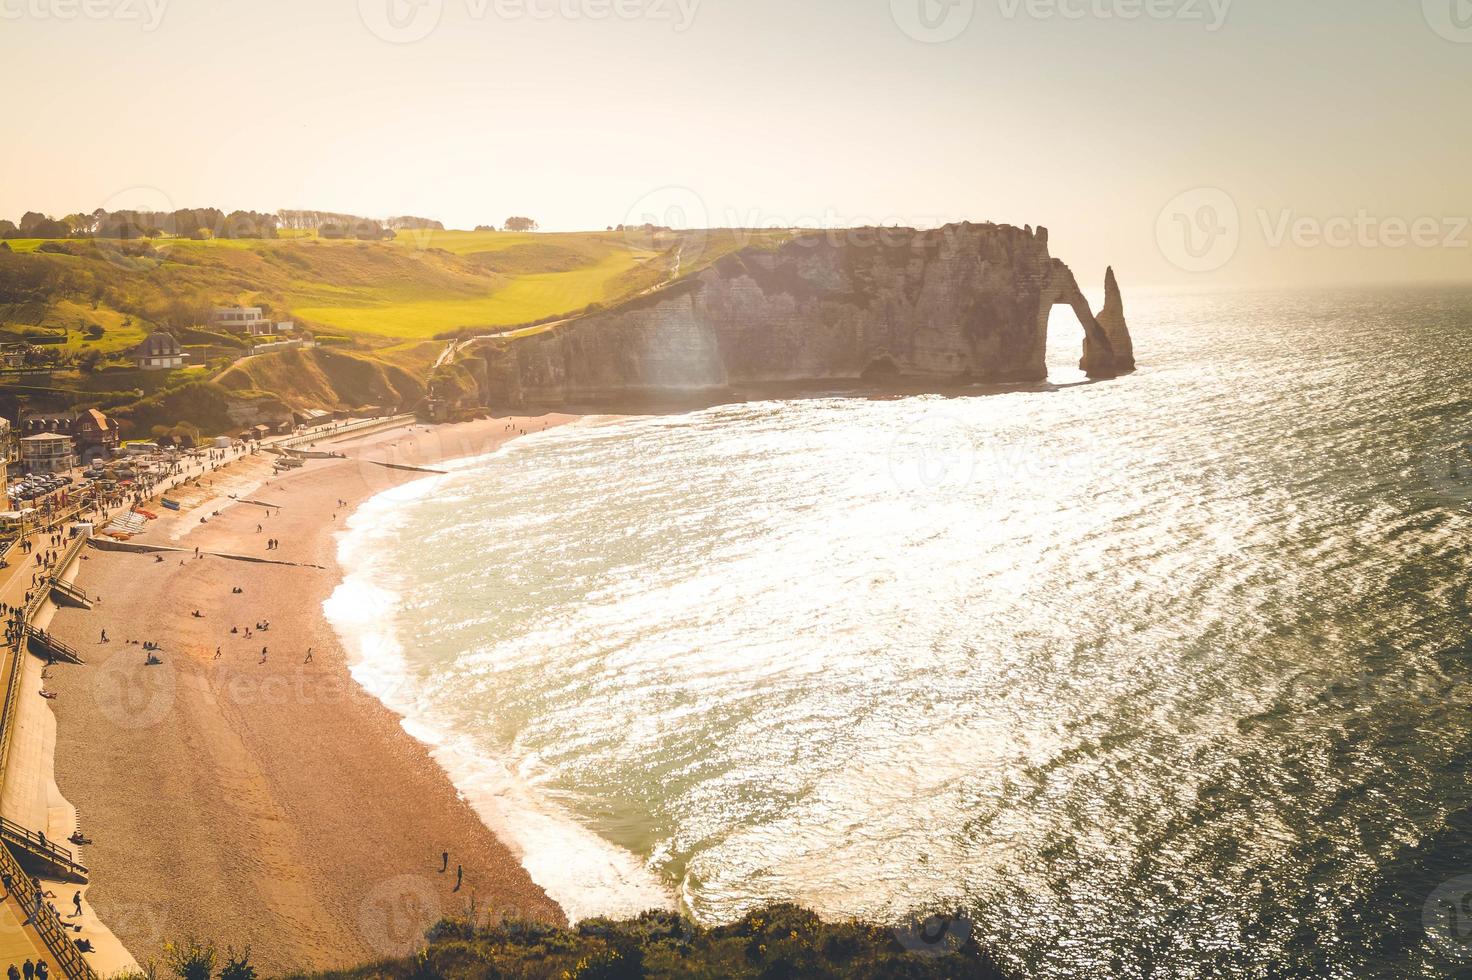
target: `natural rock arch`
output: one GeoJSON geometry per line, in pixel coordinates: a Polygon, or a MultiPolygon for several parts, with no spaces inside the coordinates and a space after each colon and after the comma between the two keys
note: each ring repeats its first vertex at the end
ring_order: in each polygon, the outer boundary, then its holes
{"type": "MultiPolygon", "coordinates": [[[[1084,355],[1079,367],[1091,378],[1113,378],[1121,371],[1116,361],[1113,341],[1094,315],[1071,270],[1061,260],[1054,258],[1052,262],[1052,277],[1043,295],[1039,313],[1039,333],[1046,345],[1047,326],[1052,307],[1062,304],[1071,307],[1084,330],[1084,355]]],[[[1112,280],[1112,271],[1107,278],[1112,280]]]]}

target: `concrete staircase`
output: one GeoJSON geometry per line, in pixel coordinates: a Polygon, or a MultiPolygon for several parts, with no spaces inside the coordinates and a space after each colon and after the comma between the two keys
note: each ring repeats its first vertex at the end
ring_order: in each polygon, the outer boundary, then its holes
{"type": "Polygon", "coordinates": [[[37,832],[33,832],[7,819],[0,818],[0,838],[27,873],[50,880],[67,881],[86,885],[89,875],[87,868],[77,861],[69,848],[56,844],[37,832]]]}
{"type": "Polygon", "coordinates": [[[26,634],[30,650],[39,656],[57,661],[79,665],[86,664],[78,651],[46,632],[31,626],[26,626],[26,634]]]}
{"type": "Polygon", "coordinates": [[[50,582],[53,598],[59,605],[65,605],[88,610],[93,609],[93,602],[84,590],[78,586],[53,577],[50,582]]]}

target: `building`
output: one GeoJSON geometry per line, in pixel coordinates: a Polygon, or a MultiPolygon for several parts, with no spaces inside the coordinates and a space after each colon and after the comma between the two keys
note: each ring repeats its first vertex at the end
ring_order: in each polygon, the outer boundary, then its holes
{"type": "Polygon", "coordinates": [[[210,328],[247,336],[260,336],[271,335],[275,329],[275,323],[264,316],[261,308],[251,307],[216,308],[210,316],[210,328]]]}
{"type": "Polygon", "coordinates": [[[73,424],[71,431],[81,462],[88,463],[101,459],[109,459],[114,456],[119,445],[120,433],[118,424],[99,410],[90,409],[79,414],[73,424]]]}
{"type": "Polygon", "coordinates": [[[173,369],[182,367],[187,356],[176,339],[166,332],[156,331],[148,336],[143,343],[133,350],[132,355],[138,367],[144,370],[173,369]]]}
{"type": "Polygon", "coordinates": [[[77,463],[73,440],[67,435],[47,433],[23,437],[20,441],[22,466],[30,473],[53,473],[73,469],[77,463]]]}
{"type": "Polygon", "coordinates": [[[75,412],[47,412],[25,411],[22,415],[19,428],[21,436],[25,436],[48,433],[57,434],[70,434],[76,420],[75,412]]]}
{"type": "Polygon", "coordinates": [[[19,448],[12,425],[8,419],[0,418],[0,475],[6,474],[19,460],[19,448]]]}

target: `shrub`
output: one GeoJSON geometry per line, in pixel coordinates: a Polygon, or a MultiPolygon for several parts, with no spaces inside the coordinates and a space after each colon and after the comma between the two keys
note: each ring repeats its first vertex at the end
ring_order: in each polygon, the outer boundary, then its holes
{"type": "Polygon", "coordinates": [[[213,944],[190,937],[180,944],[168,944],[165,948],[165,958],[171,970],[182,980],[210,980],[218,958],[218,952],[213,944]]]}
{"type": "Polygon", "coordinates": [[[233,948],[228,950],[226,954],[224,967],[220,971],[219,980],[256,980],[256,971],[249,961],[250,955],[250,950],[247,946],[244,950],[237,952],[233,948]]]}

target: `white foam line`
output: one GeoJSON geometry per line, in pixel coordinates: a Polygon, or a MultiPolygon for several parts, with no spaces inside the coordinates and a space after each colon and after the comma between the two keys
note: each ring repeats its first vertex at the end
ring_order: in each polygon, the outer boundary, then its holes
{"type": "MultiPolygon", "coordinates": [[[[469,735],[441,729],[415,683],[393,624],[402,601],[381,557],[383,548],[406,519],[406,509],[429,497],[448,477],[437,475],[393,488],[371,498],[349,517],[346,530],[338,536],[338,563],[351,571],[322,605],[327,619],[340,636],[350,657],[350,672],[355,681],[401,717],[403,730],[431,749],[431,755],[489,828],[511,849],[531,877],[575,921],[595,915],[630,916],[651,908],[672,908],[676,901],[669,890],[637,855],[598,836],[563,807],[547,799],[508,760],[492,757],[469,735]]],[[[494,453],[455,462],[454,472],[461,472],[505,452],[513,442],[494,453]]]]}

